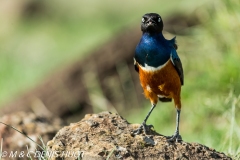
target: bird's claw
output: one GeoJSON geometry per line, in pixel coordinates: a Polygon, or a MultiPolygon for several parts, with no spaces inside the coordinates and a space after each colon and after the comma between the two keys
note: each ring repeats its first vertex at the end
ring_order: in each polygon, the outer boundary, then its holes
{"type": "Polygon", "coordinates": [[[140,127],[136,130],[133,131],[134,134],[137,135],[141,133],[143,130],[145,133],[146,134],[150,131],[152,130],[150,129],[155,127],[152,125],[146,125],[146,123],[142,123],[140,127]]]}
{"type": "Polygon", "coordinates": [[[171,136],[167,137],[168,141],[171,142],[175,142],[173,141],[178,142],[182,141],[182,139],[181,135],[177,132],[175,132],[175,134],[171,136]]]}

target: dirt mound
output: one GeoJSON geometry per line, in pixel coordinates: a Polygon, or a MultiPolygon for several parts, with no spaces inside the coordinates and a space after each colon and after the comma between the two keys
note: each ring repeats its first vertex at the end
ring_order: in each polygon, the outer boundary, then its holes
{"type": "Polygon", "coordinates": [[[2,143],[0,154],[0,158],[7,159],[31,159],[25,155],[28,153],[34,153],[41,150],[37,145],[38,144],[43,147],[41,141],[46,142],[52,139],[59,129],[60,129],[64,126],[64,122],[60,119],[52,116],[48,117],[39,116],[32,113],[26,112],[18,112],[7,115],[0,118],[0,144],[2,143]],[[31,138],[34,141],[32,141],[24,135],[26,135],[31,138]],[[15,130],[9,126],[13,127],[17,130],[15,130]],[[1,123],[9,125],[7,126],[1,123]],[[19,131],[23,133],[19,133],[19,131]]]}
{"type": "Polygon", "coordinates": [[[66,159],[76,159],[76,155],[85,160],[96,159],[101,160],[110,157],[109,159],[180,159],[197,159],[232,159],[223,153],[222,153],[203,145],[195,143],[188,143],[183,141],[176,143],[177,142],[172,143],[167,141],[166,137],[153,131],[148,135],[142,134],[133,136],[132,131],[138,128],[140,124],[131,124],[129,123],[119,115],[111,112],[103,112],[98,114],[87,114],[79,123],[73,123],[61,129],[52,140],[48,142],[48,151],[54,153],[52,159],[56,159],[60,157],[66,159]]]}

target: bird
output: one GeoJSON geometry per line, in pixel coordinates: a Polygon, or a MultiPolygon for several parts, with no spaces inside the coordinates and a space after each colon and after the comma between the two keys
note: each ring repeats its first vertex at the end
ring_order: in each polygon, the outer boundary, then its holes
{"type": "Polygon", "coordinates": [[[163,26],[164,26],[162,18],[159,14],[155,13],[147,13],[142,16],[141,25],[142,37],[137,45],[135,50],[134,61],[134,66],[139,75],[140,83],[143,89],[145,97],[150,100],[151,104],[151,108],[145,118],[143,122],[137,130],[134,130],[134,134],[140,134],[143,130],[146,134],[153,126],[151,125],[147,125],[146,123],[149,117],[159,101],[164,102],[171,102],[173,98],[176,111],[176,130],[172,136],[168,136],[168,140],[177,142],[181,140],[181,137],[179,132],[179,128],[181,108],[181,88],[184,84],[184,77],[182,64],[177,52],[178,47],[176,41],[176,36],[169,40],[165,39],[163,33],[163,26]]]}

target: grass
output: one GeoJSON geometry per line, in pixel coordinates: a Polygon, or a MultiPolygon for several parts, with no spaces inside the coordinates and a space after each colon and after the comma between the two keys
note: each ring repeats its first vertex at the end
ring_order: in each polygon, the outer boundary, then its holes
{"type": "MultiPolygon", "coordinates": [[[[1,122],[0,123],[2,124],[10,128],[11,128],[16,131],[23,135],[30,140],[36,144],[40,149],[44,150],[44,146],[43,148],[41,145],[36,142],[31,138],[27,135],[20,131],[14,127],[5,123],[1,122]]],[[[41,140],[41,139],[40,138],[40,140],[41,140]]]]}
{"type": "MultiPolygon", "coordinates": [[[[12,129],[21,134],[28,139],[34,143],[39,149],[36,148],[35,151],[33,151],[29,150],[28,145],[26,145],[28,154],[27,152],[24,157],[21,158],[27,158],[31,160],[34,159],[43,160],[47,160],[53,158],[56,156],[54,152],[54,154],[48,151],[46,144],[44,143],[47,143],[43,141],[42,137],[39,137],[39,139],[41,142],[41,144],[39,144],[27,135],[15,128],[15,127],[2,122],[0,122],[2,124],[12,129]],[[32,158],[32,153],[35,156],[33,157],[32,158]]],[[[0,160],[4,157],[6,158],[7,154],[1,154],[4,152],[3,149],[3,137],[0,142],[0,160]]],[[[108,156],[108,160],[112,154],[114,150],[112,150],[108,156]]],[[[74,157],[79,159],[77,160],[81,160],[81,155],[79,155],[78,157],[74,157]]],[[[17,157],[13,157],[11,158],[15,158],[17,157]]],[[[16,151],[11,151],[14,152],[16,151]]]]}
{"type": "MultiPolygon", "coordinates": [[[[40,136],[39,138],[42,144],[42,145],[39,144],[27,135],[15,128],[15,127],[2,122],[0,122],[2,124],[12,129],[21,134],[25,137],[31,141],[35,144],[36,144],[37,147],[43,151],[44,151],[45,154],[43,156],[41,152],[41,156],[37,156],[37,158],[40,160],[44,160],[49,158],[47,156],[46,158],[47,148],[44,142],[43,141],[43,140],[40,136]]],[[[0,160],[1,160],[2,156],[6,156],[7,155],[2,155],[3,151],[3,137],[1,140],[0,146],[1,144],[0,149],[0,160]]],[[[32,160],[32,156],[31,155],[32,151],[29,151],[28,146],[26,146],[27,148],[27,150],[29,154],[25,154],[30,157],[27,157],[32,160]]],[[[36,149],[36,153],[38,151],[40,151],[36,149]]],[[[14,152],[16,151],[11,151],[14,152]]]]}
{"type": "Polygon", "coordinates": [[[1,138],[0,149],[0,160],[2,160],[3,147],[3,138],[1,138]]]}
{"type": "MultiPolygon", "coordinates": [[[[178,52],[184,66],[185,80],[185,84],[182,89],[182,100],[183,106],[181,114],[180,133],[185,141],[201,143],[239,158],[240,130],[240,120],[238,116],[240,113],[240,104],[239,100],[240,90],[240,76],[239,72],[240,68],[240,41],[238,40],[240,36],[240,5],[238,0],[232,0],[212,1],[205,5],[200,2],[185,0],[180,2],[176,1],[170,4],[165,1],[159,2],[133,2],[123,1],[119,2],[77,1],[70,3],[66,1],[53,1],[49,2],[45,1],[41,1],[44,7],[43,12],[36,12],[27,16],[25,12],[12,26],[10,22],[1,26],[0,31],[0,104],[9,100],[15,95],[28,89],[41,82],[44,76],[63,66],[70,64],[74,59],[83,57],[87,51],[93,50],[104,41],[111,37],[123,27],[139,23],[139,17],[149,11],[161,13],[164,18],[170,13],[178,11],[187,14],[196,13],[201,21],[201,25],[192,27],[187,30],[188,35],[177,35],[177,39],[179,46],[178,52]]],[[[175,110],[172,103],[164,103],[157,106],[149,119],[148,123],[154,125],[157,131],[165,135],[172,135],[175,128],[175,110]]],[[[140,123],[150,108],[150,103],[146,100],[146,104],[139,104],[142,109],[128,112],[127,120],[134,123],[140,123]]]]}

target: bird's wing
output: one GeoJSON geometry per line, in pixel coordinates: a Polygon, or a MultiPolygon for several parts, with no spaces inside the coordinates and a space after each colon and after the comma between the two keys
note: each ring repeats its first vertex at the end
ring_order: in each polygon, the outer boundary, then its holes
{"type": "Polygon", "coordinates": [[[171,54],[170,57],[173,64],[175,68],[179,75],[182,86],[184,83],[184,77],[182,65],[180,58],[179,58],[175,49],[176,48],[172,48],[171,50],[171,54]]]}
{"type": "Polygon", "coordinates": [[[178,48],[177,42],[176,39],[176,35],[175,37],[170,40],[169,39],[170,45],[170,46],[174,47],[176,51],[178,48]]]}
{"type": "Polygon", "coordinates": [[[133,58],[134,60],[134,67],[137,72],[139,72],[139,70],[137,62],[135,58],[133,58]]]}

